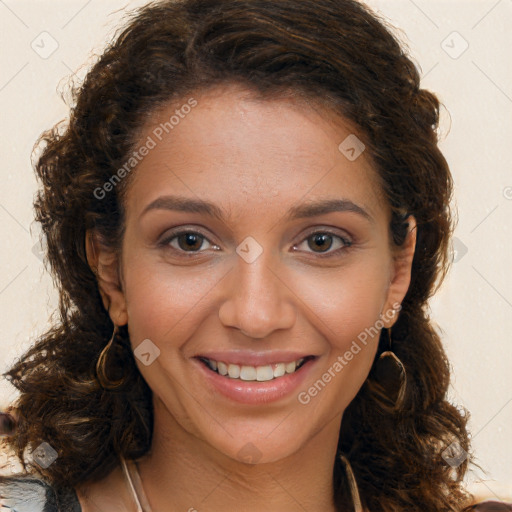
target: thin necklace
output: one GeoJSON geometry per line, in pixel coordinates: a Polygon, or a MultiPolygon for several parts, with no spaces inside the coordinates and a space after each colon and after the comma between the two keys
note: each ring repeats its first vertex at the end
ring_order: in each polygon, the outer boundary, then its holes
{"type": "Polygon", "coordinates": [[[135,503],[137,507],[137,512],[152,512],[152,510],[147,499],[137,467],[137,462],[134,460],[126,460],[121,457],[121,462],[126,481],[135,503]]]}
{"type": "MultiPolygon", "coordinates": [[[[145,493],[137,466],[136,460],[125,459],[121,457],[122,468],[130,491],[137,508],[137,512],[152,512],[152,511],[145,493]]],[[[354,505],[354,512],[364,512],[361,503],[358,487],[349,460],[343,455],[339,455],[344,466],[348,481],[353,505],[354,505]]]]}

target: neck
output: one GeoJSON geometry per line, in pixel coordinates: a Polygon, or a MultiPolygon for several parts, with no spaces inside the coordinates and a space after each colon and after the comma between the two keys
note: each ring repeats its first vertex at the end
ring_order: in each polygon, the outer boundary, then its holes
{"type": "Polygon", "coordinates": [[[137,462],[144,489],[153,510],[169,510],[169,503],[173,504],[173,511],[221,512],[240,509],[250,512],[281,512],[285,510],[307,510],[313,512],[336,512],[333,497],[333,472],[341,415],[335,418],[319,432],[313,435],[302,449],[287,457],[272,463],[248,464],[233,460],[182,428],[173,418],[158,399],[154,396],[154,431],[151,451],[137,462]]]}

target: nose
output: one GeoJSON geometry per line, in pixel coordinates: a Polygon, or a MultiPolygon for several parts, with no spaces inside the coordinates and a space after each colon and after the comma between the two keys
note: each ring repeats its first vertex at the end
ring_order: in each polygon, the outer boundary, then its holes
{"type": "Polygon", "coordinates": [[[225,280],[223,293],[225,297],[219,309],[219,318],[224,326],[236,328],[250,338],[264,338],[269,336],[273,331],[283,329],[290,329],[294,324],[296,317],[295,296],[286,280],[270,267],[264,252],[256,261],[249,263],[238,257],[234,268],[229,277],[225,280]]]}

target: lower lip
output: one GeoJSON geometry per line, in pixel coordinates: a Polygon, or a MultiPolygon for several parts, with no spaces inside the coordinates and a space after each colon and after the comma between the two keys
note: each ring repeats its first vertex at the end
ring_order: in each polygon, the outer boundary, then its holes
{"type": "Polygon", "coordinates": [[[206,367],[204,363],[198,359],[193,360],[207,380],[209,386],[226,397],[236,402],[244,404],[265,404],[279,400],[291,394],[299,388],[310,372],[315,363],[317,358],[313,358],[307,362],[295,372],[269,381],[245,381],[222,376],[216,372],[206,367]]]}

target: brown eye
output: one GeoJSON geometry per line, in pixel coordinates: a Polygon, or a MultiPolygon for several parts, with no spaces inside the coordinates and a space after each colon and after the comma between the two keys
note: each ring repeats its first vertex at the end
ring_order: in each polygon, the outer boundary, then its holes
{"type": "Polygon", "coordinates": [[[309,235],[302,243],[295,247],[299,247],[307,242],[307,248],[305,252],[314,253],[321,257],[329,257],[340,253],[352,245],[352,241],[346,237],[326,231],[319,231],[309,235]]]}
{"type": "Polygon", "coordinates": [[[325,233],[323,234],[315,234],[309,238],[308,236],[308,241],[312,239],[312,243],[308,243],[308,246],[315,251],[318,247],[321,252],[328,250],[333,244],[331,235],[325,233]]]}
{"type": "Polygon", "coordinates": [[[201,248],[201,247],[205,238],[196,233],[191,232],[187,233],[181,234],[175,237],[178,241],[178,244],[181,249],[188,252],[188,250],[196,251],[201,248]]]}
{"type": "Polygon", "coordinates": [[[219,251],[219,247],[211,243],[206,236],[198,232],[190,230],[182,230],[171,233],[162,240],[158,245],[161,247],[169,249],[177,253],[187,253],[191,254],[204,252],[204,244],[207,243],[206,249],[211,248],[219,251]]]}

